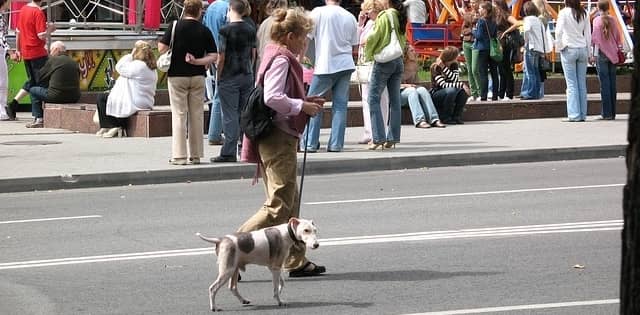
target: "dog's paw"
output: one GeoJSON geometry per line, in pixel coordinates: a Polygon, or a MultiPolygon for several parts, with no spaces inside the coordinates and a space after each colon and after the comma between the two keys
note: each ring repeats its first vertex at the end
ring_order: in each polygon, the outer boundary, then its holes
{"type": "Polygon", "coordinates": [[[251,303],[251,301],[247,300],[243,300],[242,303],[243,305],[247,305],[251,303]]]}
{"type": "Polygon", "coordinates": [[[284,301],[280,301],[278,304],[278,306],[283,307],[287,307],[288,305],[288,303],[284,301]]]}
{"type": "Polygon", "coordinates": [[[211,309],[212,312],[218,312],[222,311],[222,309],[214,307],[214,308],[211,309]]]}

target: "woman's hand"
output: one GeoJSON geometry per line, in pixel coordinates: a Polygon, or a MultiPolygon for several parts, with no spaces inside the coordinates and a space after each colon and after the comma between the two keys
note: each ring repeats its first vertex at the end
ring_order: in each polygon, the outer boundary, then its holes
{"type": "Polygon", "coordinates": [[[314,116],[320,112],[323,108],[323,103],[324,105],[325,100],[323,97],[317,96],[311,96],[306,98],[302,105],[302,111],[309,115],[310,116],[314,116]]]}
{"type": "Polygon", "coordinates": [[[468,96],[469,96],[473,95],[471,93],[470,86],[469,88],[468,84],[464,83],[463,86],[463,88],[465,92],[468,96]]]}
{"type": "Polygon", "coordinates": [[[190,64],[195,64],[194,62],[196,58],[190,53],[186,53],[185,58],[185,62],[186,62],[190,64]]]}

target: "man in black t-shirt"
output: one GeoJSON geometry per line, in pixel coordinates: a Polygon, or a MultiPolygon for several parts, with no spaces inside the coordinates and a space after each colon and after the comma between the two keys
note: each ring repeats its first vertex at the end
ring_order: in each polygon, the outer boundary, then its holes
{"type": "Polygon", "coordinates": [[[249,3],[245,0],[229,0],[229,23],[220,29],[220,44],[218,48],[219,55],[218,66],[218,93],[220,97],[223,121],[224,141],[219,156],[211,159],[212,162],[236,162],[237,146],[241,133],[239,125],[240,112],[254,84],[253,73],[253,65],[256,53],[256,31],[254,27],[242,20],[249,7],[249,3]]]}

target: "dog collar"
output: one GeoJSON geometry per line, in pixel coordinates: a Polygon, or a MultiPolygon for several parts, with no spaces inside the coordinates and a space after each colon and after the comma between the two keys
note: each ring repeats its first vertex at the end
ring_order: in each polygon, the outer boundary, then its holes
{"type": "Polygon", "coordinates": [[[300,243],[304,244],[304,242],[302,240],[298,240],[293,229],[291,224],[288,224],[288,233],[291,239],[296,243],[300,243]]]}

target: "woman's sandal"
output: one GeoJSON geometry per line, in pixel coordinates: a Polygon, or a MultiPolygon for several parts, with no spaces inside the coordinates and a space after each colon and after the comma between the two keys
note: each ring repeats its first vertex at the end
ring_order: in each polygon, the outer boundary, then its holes
{"type": "Polygon", "coordinates": [[[308,261],[305,265],[300,268],[297,269],[289,272],[289,277],[308,277],[321,275],[321,274],[326,272],[326,268],[324,266],[320,266],[315,264],[310,261],[308,261]]]}

